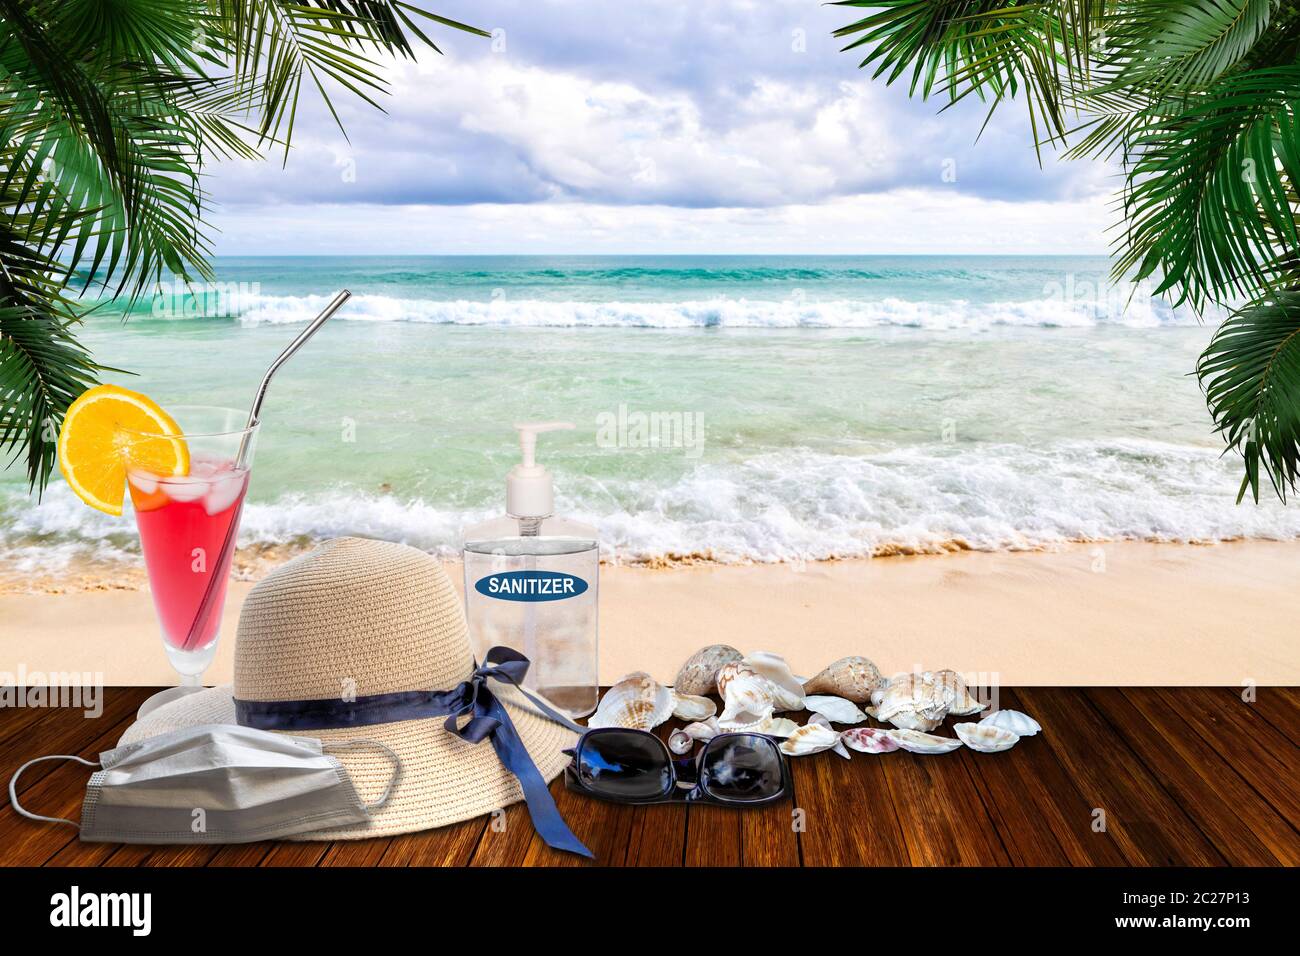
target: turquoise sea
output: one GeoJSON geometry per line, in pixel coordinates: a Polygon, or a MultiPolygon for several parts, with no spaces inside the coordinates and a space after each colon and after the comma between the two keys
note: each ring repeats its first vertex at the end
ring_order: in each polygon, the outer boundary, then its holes
{"type": "MultiPolygon", "coordinates": [[[[139,373],[114,379],[167,403],[247,405],[265,365],[338,288],[348,287],[356,297],[277,377],[267,402],[241,543],[297,544],[343,533],[375,535],[452,553],[461,527],[503,509],[504,475],[517,458],[515,421],[564,419],[578,427],[541,438],[540,457],[554,471],[561,510],[599,526],[609,555],[631,561],[700,557],[723,561],[778,561],[971,548],[1043,548],[1069,540],[1291,538],[1300,534],[1300,509],[1235,503],[1239,465],[1222,456],[1192,370],[1211,328],[1127,286],[1112,287],[1101,257],[762,257],[229,258],[217,260],[218,286],[191,297],[172,290],[125,317],[106,308],[86,322],[83,339],[101,362],[139,373]]],[[[0,474],[0,558],[10,569],[54,572],[80,558],[137,561],[133,523],[91,512],[55,481],[38,504],[13,468],[0,474]]]]}

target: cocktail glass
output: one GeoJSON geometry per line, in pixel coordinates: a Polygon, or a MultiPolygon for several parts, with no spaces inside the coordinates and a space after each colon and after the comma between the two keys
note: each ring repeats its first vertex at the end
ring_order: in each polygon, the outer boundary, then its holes
{"type": "Polygon", "coordinates": [[[132,459],[132,446],[177,437],[119,428],[116,437],[126,459],[127,478],[164,648],[183,685],[196,685],[216,654],[225,597],[244,499],[248,489],[257,425],[247,426],[248,412],[211,406],[175,406],[167,409],[181,427],[189,456],[189,473],[184,476],[158,475],[132,459]]]}

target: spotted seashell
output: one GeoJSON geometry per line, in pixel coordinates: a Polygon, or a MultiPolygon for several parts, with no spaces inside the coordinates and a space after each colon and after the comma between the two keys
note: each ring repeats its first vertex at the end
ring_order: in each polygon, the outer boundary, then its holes
{"type": "Polygon", "coordinates": [[[739,650],[724,644],[715,644],[703,648],[694,654],[681,666],[672,687],[680,694],[703,696],[718,692],[717,677],[719,669],[725,664],[740,660],[743,656],[739,650]]]}
{"type": "Polygon", "coordinates": [[[589,729],[616,727],[651,730],[668,720],[673,714],[673,691],[660,685],[645,672],[636,672],[626,676],[608,690],[587,723],[589,729]]]}
{"type": "Polygon", "coordinates": [[[872,691],[885,682],[874,662],[862,656],[850,656],[836,661],[803,684],[804,694],[821,694],[838,696],[859,704],[870,702],[872,691]]]}

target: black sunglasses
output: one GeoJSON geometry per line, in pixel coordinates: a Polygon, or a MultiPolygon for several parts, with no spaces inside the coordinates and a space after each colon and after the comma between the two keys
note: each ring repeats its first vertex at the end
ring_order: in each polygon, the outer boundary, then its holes
{"type": "Polygon", "coordinates": [[[602,728],[585,732],[574,748],[564,751],[574,759],[565,772],[567,788],[601,799],[622,803],[651,804],[682,801],[711,803],[735,807],[768,805],[790,793],[790,777],[787,763],[775,739],[756,733],[725,733],[708,740],[697,756],[674,757],[659,737],[649,731],[618,728],[602,728]]]}

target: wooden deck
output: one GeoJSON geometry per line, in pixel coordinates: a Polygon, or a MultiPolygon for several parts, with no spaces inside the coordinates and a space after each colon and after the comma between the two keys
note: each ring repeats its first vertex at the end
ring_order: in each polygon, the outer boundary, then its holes
{"type": "MultiPolygon", "coordinates": [[[[855,754],[851,762],[829,753],[793,759],[794,802],[753,812],[704,806],[627,807],[580,798],[553,784],[561,812],[603,865],[862,865],[1300,865],[1300,691],[1260,687],[1257,701],[1245,704],[1233,688],[1001,690],[1001,706],[1023,710],[1040,720],[1046,732],[998,755],[962,750],[942,756],[855,754]]],[[[72,828],[36,824],[18,817],[6,802],[0,813],[0,865],[221,866],[583,865],[584,860],[551,851],[535,837],[522,804],[508,808],[500,830],[482,818],[434,831],[381,839],[330,843],[265,843],[217,847],[153,847],[79,843],[72,828]]],[[[54,753],[92,754],[113,746],[151,688],[107,689],[103,717],[87,721],[77,709],[0,710],[0,772],[6,782],[15,767],[33,756],[54,753]]],[[[34,766],[21,779],[25,805],[47,815],[78,816],[87,771],[75,765],[50,763],[34,766]]]]}

